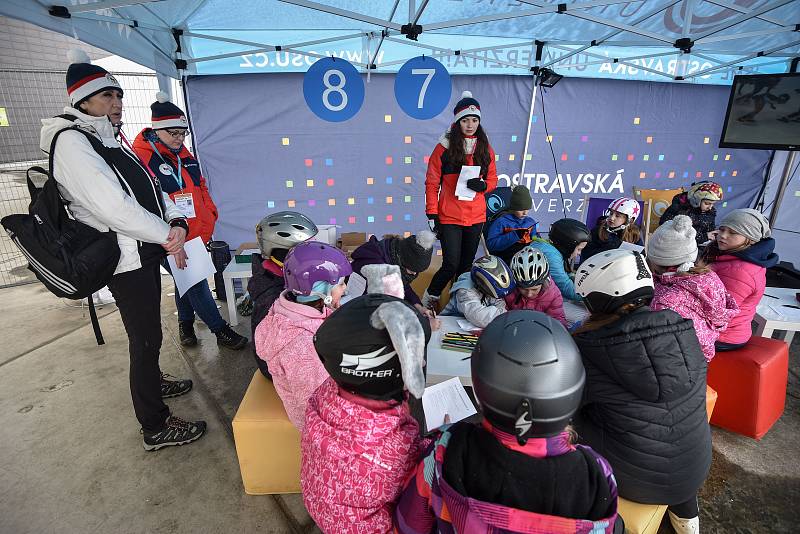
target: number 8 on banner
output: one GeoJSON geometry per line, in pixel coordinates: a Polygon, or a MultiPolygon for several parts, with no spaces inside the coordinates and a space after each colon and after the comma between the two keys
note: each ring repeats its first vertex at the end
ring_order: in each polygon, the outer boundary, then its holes
{"type": "Polygon", "coordinates": [[[303,90],[305,101],[313,113],[322,119],[331,122],[341,122],[352,118],[360,109],[363,103],[365,94],[364,83],[357,69],[351,64],[343,59],[333,58],[323,58],[314,63],[305,74],[303,84],[303,90]]]}
{"type": "Polygon", "coordinates": [[[408,61],[400,68],[395,79],[395,97],[398,104],[405,113],[414,118],[423,120],[435,117],[447,106],[451,95],[451,81],[450,76],[445,67],[439,61],[427,56],[419,56],[408,61]]]}

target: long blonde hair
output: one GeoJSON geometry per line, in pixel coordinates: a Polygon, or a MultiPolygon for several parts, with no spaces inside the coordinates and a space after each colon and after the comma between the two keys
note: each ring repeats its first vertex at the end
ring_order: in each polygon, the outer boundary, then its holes
{"type": "Polygon", "coordinates": [[[705,262],[704,260],[698,260],[692,268],[682,272],[672,271],[675,266],[668,267],[656,265],[648,261],[649,266],[654,275],[662,275],[670,273],[674,276],[688,276],[704,274],[711,272],[711,270],[705,262]]]}
{"type": "MultiPolygon", "coordinates": [[[[620,237],[623,241],[634,244],[639,242],[641,234],[641,229],[636,223],[628,223],[620,237]]],[[[607,218],[601,222],[598,234],[602,241],[608,241],[610,233],[606,225],[607,218]]]]}
{"type": "Polygon", "coordinates": [[[644,303],[625,303],[613,313],[592,313],[587,321],[576,330],[573,335],[581,333],[595,331],[602,327],[615,322],[624,316],[629,314],[645,305],[644,303]]]}

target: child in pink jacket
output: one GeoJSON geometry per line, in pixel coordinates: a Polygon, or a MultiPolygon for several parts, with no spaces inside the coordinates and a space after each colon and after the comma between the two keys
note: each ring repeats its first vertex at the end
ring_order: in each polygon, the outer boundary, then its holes
{"type": "Polygon", "coordinates": [[[739,314],[732,319],[727,329],[721,335],[716,344],[717,351],[733,350],[746,344],[752,334],[751,323],[766,286],[766,269],[778,264],[778,255],[774,253],[775,241],[770,237],[771,233],[767,219],[755,209],[737,209],[729,213],[723,218],[716,236],[716,242],[707,248],[707,258],[711,261],[710,268],[714,270],[735,300],[739,308],[739,314]]]}
{"type": "MultiPolygon", "coordinates": [[[[370,265],[363,268],[388,267],[395,269],[400,297],[371,292],[344,304],[320,327],[315,337],[315,347],[330,376],[311,396],[306,413],[306,424],[301,443],[302,452],[301,481],[305,507],[322,531],[329,534],[356,533],[370,534],[391,532],[394,505],[406,479],[416,465],[421,449],[418,424],[409,412],[406,389],[417,398],[421,397],[425,384],[423,370],[426,346],[431,334],[429,321],[411,306],[402,300],[403,286],[397,266],[370,265]]],[[[370,291],[375,291],[374,284],[369,283],[370,291]]]]}
{"type": "Polygon", "coordinates": [[[309,241],[297,245],[289,251],[283,265],[287,290],[280,295],[256,329],[255,341],[258,356],[267,362],[275,388],[284,405],[288,417],[299,430],[303,429],[307,402],[312,393],[328,376],[318,357],[313,344],[313,336],[322,323],[338,305],[345,288],[343,281],[352,271],[345,255],[341,250],[324,243],[309,241]]]}
{"type": "Polygon", "coordinates": [[[543,312],[567,326],[563,305],[563,300],[560,290],[553,282],[549,275],[550,271],[548,260],[540,250],[528,245],[513,255],[510,266],[516,285],[515,289],[504,297],[508,311],[513,310],[523,309],[543,312]]]}
{"type": "Polygon", "coordinates": [[[670,309],[687,319],[691,319],[706,360],[710,361],[715,356],[715,344],[721,332],[725,330],[732,318],[739,314],[739,308],[732,296],[728,292],[716,273],[701,264],[695,264],[698,252],[696,237],[696,231],[693,227],[691,218],[685,215],[679,215],[661,225],[650,237],[647,246],[647,260],[654,275],[654,297],[650,305],[653,310],[670,309]]]}

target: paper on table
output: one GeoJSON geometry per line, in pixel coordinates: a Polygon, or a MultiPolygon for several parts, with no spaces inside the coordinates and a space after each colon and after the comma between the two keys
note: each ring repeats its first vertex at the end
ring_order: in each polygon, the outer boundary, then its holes
{"type": "Polygon", "coordinates": [[[477,413],[474,407],[458,377],[453,378],[426,388],[423,394],[422,400],[423,410],[425,414],[426,428],[430,431],[444,424],[444,416],[448,415],[451,423],[455,423],[477,413]]]}
{"type": "Polygon", "coordinates": [[[349,277],[346,290],[346,294],[352,298],[354,298],[363,295],[366,290],[367,286],[366,280],[358,273],[353,272],[349,277]]]}
{"type": "Polygon", "coordinates": [[[173,256],[171,255],[167,257],[179,296],[183,296],[186,291],[198,283],[212,275],[217,271],[200,236],[184,243],[184,249],[187,256],[187,265],[185,269],[178,269],[173,256]]]}
{"type": "Polygon", "coordinates": [[[481,169],[481,166],[471,166],[463,165],[461,169],[456,185],[455,192],[459,200],[463,200],[470,201],[474,200],[476,192],[467,187],[467,181],[474,178],[479,178],[481,169]]]}
{"type": "Polygon", "coordinates": [[[470,332],[477,330],[481,330],[480,327],[473,324],[469,321],[465,319],[458,319],[457,322],[458,325],[462,330],[470,332]]]}
{"type": "Polygon", "coordinates": [[[793,321],[800,321],[800,310],[783,305],[771,304],[767,306],[776,314],[783,319],[793,321]]]}
{"type": "Polygon", "coordinates": [[[619,247],[620,249],[631,250],[636,252],[640,252],[644,251],[644,246],[639,245],[631,243],[624,241],[623,240],[619,247]]]}

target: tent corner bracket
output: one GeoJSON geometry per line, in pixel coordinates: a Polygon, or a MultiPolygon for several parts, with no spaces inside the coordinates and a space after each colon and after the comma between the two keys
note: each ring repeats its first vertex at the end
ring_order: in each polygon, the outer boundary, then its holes
{"type": "Polygon", "coordinates": [[[414,41],[418,41],[418,37],[423,31],[422,25],[411,23],[409,24],[401,25],[401,34],[406,36],[406,38],[414,41]]]}
{"type": "Polygon", "coordinates": [[[683,37],[685,38],[680,38],[676,40],[673,44],[674,47],[679,49],[685,53],[690,53],[694,43],[691,38],[687,37],[683,37]]]}
{"type": "Polygon", "coordinates": [[[72,18],[68,8],[65,6],[57,5],[53,5],[49,7],[48,13],[52,16],[67,19],[72,18]]]}

